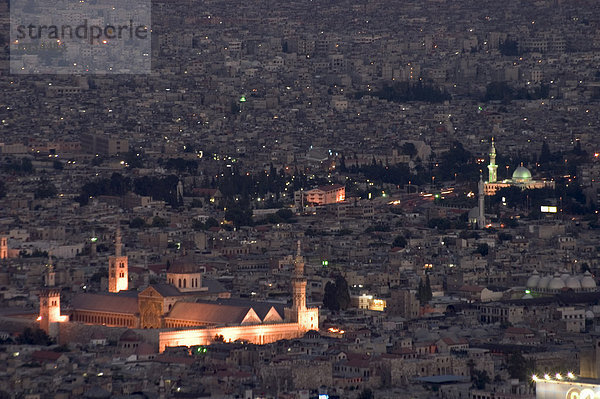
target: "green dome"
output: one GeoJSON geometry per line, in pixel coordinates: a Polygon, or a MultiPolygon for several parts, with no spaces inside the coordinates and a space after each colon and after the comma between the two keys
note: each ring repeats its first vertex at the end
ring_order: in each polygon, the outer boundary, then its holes
{"type": "Polygon", "coordinates": [[[531,172],[526,168],[522,166],[519,166],[514,172],[512,176],[512,180],[516,182],[526,182],[531,180],[532,178],[531,172]]]}

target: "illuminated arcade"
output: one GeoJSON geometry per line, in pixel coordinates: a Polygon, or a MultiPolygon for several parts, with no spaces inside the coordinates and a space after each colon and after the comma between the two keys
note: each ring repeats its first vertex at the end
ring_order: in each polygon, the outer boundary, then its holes
{"type": "Polygon", "coordinates": [[[558,373],[554,374],[533,375],[532,379],[535,384],[536,390],[536,399],[600,399],[600,340],[594,340],[594,347],[580,352],[580,375],[570,372],[563,374],[558,373]]]}

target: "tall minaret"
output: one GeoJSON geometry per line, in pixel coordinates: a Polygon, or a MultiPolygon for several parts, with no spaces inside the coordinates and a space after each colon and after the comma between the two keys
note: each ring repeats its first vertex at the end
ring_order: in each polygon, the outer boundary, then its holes
{"type": "Polygon", "coordinates": [[[496,151],[494,143],[494,139],[492,136],[491,145],[491,150],[489,155],[490,157],[490,164],[488,165],[489,175],[489,183],[493,183],[497,182],[497,169],[498,167],[495,162],[496,156],[496,151]]]}
{"type": "Polygon", "coordinates": [[[48,254],[48,259],[49,257],[48,264],[46,265],[46,269],[45,282],[46,287],[54,287],[55,285],[55,273],[52,256],[51,250],[48,254]]]}
{"type": "Polygon", "coordinates": [[[297,245],[297,252],[296,257],[294,261],[295,268],[294,269],[294,274],[292,279],[293,291],[293,302],[292,307],[297,310],[306,310],[306,286],[307,282],[304,276],[304,260],[301,254],[301,242],[302,241],[298,240],[297,245]]]}
{"type": "Polygon", "coordinates": [[[124,290],[128,290],[128,260],[127,256],[122,256],[122,248],[120,227],[117,227],[115,238],[115,256],[109,256],[109,292],[115,293],[124,290]]]}
{"type": "Polygon", "coordinates": [[[485,225],[485,216],[484,211],[485,203],[484,199],[485,195],[484,190],[484,184],[482,174],[480,174],[480,179],[478,185],[478,210],[477,225],[478,229],[484,229],[485,225]]]}
{"type": "Polygon", "coordinates": [[[183,184],[181,180],[179,180],[177,186],[176,185],[177,201],[179,203],[183,203],[183,184]]]}
{"type": "Polygon", "coordinates": [[[8,257],[8,252],[7,237],[3,236],[1,237],[0,238],[0,259],[7,259],[8,257]]]}
{"type": "Polygon", "coordinates": [[[297,253],[294,262],[294,269],[292,277],[292,303],[291,307],[285,309],[285,318],[292,322],[299,322],[306,310],[306,286],[307,282],[304,276],[304,260],[301,254],[301,242],[298,240],[297,247],[297,253]]]}
{"type": "Polygon", "coordinates": [[[297,252],[294,261],[294,271],[292,277],[292,306],[284,309],[284,317],[286,322],[298,324],[299,334],[305,331],[319,329],[319,308],[306,308],[306,289],[307,281],[304,275],[304,259],[301,253],[301,241],[297,242],[297,252]]]}

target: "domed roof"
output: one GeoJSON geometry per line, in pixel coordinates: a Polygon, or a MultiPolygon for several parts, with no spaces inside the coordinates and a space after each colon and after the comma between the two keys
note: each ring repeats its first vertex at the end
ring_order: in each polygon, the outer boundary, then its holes
{"type": "Polygon", "coordinates": [[[528,169],[523,166],[519,166],[514,171],[512,176],[512,180],[518,182],[525,182],[530,181],[532,177],[531,173],[528,169]]]}
{"type": "Polygon", "coordinates": [[[590,271],[586,271],[582,280],[581,279],[581,284],[582,288],[587,289],[596,288],[596,283],[594,279],[589,272],[590,271]]]}
{"type": "Polygon", "coordinates": [[[533,299],[533,296],[530,294],[526,294],[520,299],[533,299]]]}
{"type": "Polygon", "coordinates": [[[558,273],[556,273],[552,279],[550,281],[548,285],[548,289],[555,290],[560,290],[565,287],[565,284],[558,273]]]}
{"type": "Polygon", "coordinates": [[[142,341],[142,340],[141,336],[136,333],[132,330],[127,330],[120,336],[119,341],[137,342],[142,341]]]}
{"type": "Polygon", "coordinates": [[[468,219],[470,220],[474,219],[477,219],[479,215],[479,207],[475,207],[471,209],[468,214],[468,219]]]}
{"type": "Polygon", "coordinates": [[[174,260],[171,265],[167,271],[167,273],[182,274],[186,274],[199,273],[198,269],[198,265],[192,259],[188,257],[185,257],[174,260]]]}
{"type": "Polygon", "coordinates": [[[549,284],[551,280],[551,276],[545,276],[541,278],[538,283],[538,287],[536,288],[543,289],[547,289],[549,284]]]}
{"type": "Polygon", "coordinates": [[[568,273],[564,272],[563,272],[560,277],[565,283],[566,283],[571,276],[568,273]]]}
{"type": "Polygon", "coordinates": [[[571,276],[566,282],[566,284],[567,288],[575,290],[577,290],[581,289],[581,284],[578,278],[574,276],[571,276]]]}
{"type": "Polygon", "coordinates": [[[594,314],[591,310],[587,310],[585,313],[586,320],[587,319],[592,319],[596,316],[594,314]]]}
{"type": "Polygon", "coordinates": [[[526,284],[527,288],[536,288],[539,282],[540,278],[540,277],[537,271],[534,271],[533,273],[528,279],[526,284]]]}

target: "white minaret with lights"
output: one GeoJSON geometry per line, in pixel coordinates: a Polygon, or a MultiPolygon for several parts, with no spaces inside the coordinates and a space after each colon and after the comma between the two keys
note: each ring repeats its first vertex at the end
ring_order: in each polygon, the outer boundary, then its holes
{"type": "Polygon", "coordinates": [[[495,162],[496,158],[496,151],[494,142],[494,138],[492,136],[491,146],[491,150],[489,155],[490,157],[490,162],[488,166],[489,174],[489,183],[493,183],[497,182],[497,169],[498,167],[495,162]]]}

